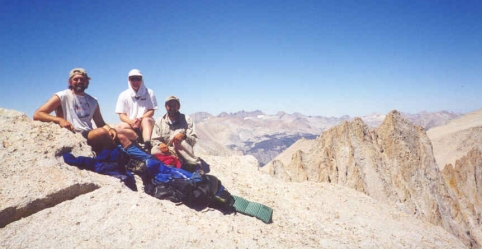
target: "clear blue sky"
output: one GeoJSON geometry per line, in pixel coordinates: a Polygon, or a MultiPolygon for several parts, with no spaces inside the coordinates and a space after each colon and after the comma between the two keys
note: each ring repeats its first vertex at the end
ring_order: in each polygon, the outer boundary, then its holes
{"type": "Polygon", "coordinates": [[[482,108],[482,1],[475,0],[459,1],[322,1],[280,1],[243,0],[195,1],[128,1],[0,0],[0,74],[1,90],[0,107],[24,112],[31,117],[34,111],[56,92],[67,88],[68,72],[75,67],[85,67],[92,79],[87,92],[99,100],[104,118],[109,124],[119,121],[114,109],[118,94],[127,88],[127,72],[135,67],[143,72],[146,86],[154,90],[160,104],[156,117],[164,113],[164,98],[171,94],[181,98],[181,111],[187,114],[203,111],[216,115],[222,112],[252,111],[259,110],[271,115],[281,111],[323,116],[361,116],[376,113],[384,114],[394,109],[410,113],[445,110],[464,113],[482,108]]]}

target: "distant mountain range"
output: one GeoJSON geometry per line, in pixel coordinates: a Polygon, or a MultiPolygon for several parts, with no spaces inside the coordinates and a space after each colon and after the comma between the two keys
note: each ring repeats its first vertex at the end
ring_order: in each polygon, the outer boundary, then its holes
{"type": "MultiPolygon", "coordinates": [[[[338,117],[308,116],[300,113],[289,114],[284,112],[279,112],[275,115],[268,115],[258,110],[251,112],[242,111],[234,113],[228,113],[224,112],[216,116],[203,112],[194,113],[190,115],[196,125],[196,129],[199,139],[196,150],[202,154],[225,156],[230,154],[243,155],[254,155],[262,166],[271,160],[301,138],[314,139],[327,129],[347,121],[352,121],[355,117],[346,116],[338,117]]],[[[400,113],[403,117],[414,124],[422,127],[426,130],[432,127],[443,125],[462,114],[445,111],[438,112],[421,112],[416,114],[400,113]]],[[[373,114],[360,117],[369,127],[376,127],[382,123],[386,116],[381,114],[373,114]]]]}

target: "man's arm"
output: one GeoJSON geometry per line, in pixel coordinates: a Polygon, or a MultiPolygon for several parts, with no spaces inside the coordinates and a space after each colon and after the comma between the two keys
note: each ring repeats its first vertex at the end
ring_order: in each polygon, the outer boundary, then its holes
{"type": "Polygon", "coordinates": [[[53,122],[60,125],[63,128],[73,131],[74,129],[73,125],[69,122],[62,117],[64,117],[60,99],[57,95],[54,95],[44,104],[38,109],[35,112],[32,119],[44,122],[53,122]],[[57,116],[53,116],[49,114],[53,112],[53,111],[57,111],[57,116]],[[62,110],[61,114],[58,110],[62,110]]]}
{"type": "Polygon", "coordinates": [[[59,105],[55,111],[57,117],[65,118],[63,110],[61,105],[59,105]]]}
{"type": "Polygon", "coordinates": [[[195,126],[193,121],[190,117],[185,115],[185,117],[187,125],[185,136],[184,140],[185,139],[192,147],[197,141],[197,135],[195,131],[195,126]]]}
{"type": "Polygon", "coordinates": [[[104,121],[100,111],[100,106],[97,106],[96,110],[94,111],[93,120],[97,127],[100,128],[105,126],[106,125],[105,121],[104,121]]]}
{"type": "Polygon", "coordinates": [[[134,126],[135,121],[130,119],[129,118],[126,113],[119,113],[119,117],[121,121],[126,123],[132,126],[134,126]]]}

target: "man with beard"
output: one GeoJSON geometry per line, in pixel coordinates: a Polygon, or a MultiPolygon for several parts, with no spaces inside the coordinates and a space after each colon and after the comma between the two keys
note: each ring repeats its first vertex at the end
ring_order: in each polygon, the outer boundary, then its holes
{"type": "Polygon", "coordinates": [[[87,143],[94,148],[103,142],[102,137],[107,134],[108,136],[110,128],[104,121],[100,111],[99,105],[96,99],[84,92],[88,87],[90,78],[84,68],[75,68],[70,71],[68,82],[68,89],[56,93],[33,114],[33,119],[44,122],[53,122],[59,124],[60,127],[65,128],[73,132],[79,132],[87,139],[87,143]],[[94,129],[92,123],[92,119],[98,128],[94,129]],[[55,117],[49,114],[55,111],[55,117]]]}
{"type": "Polygon", "coordinates": [[[202,169],[202,160],[194,154],[193,147],[197,141],[194,124],[191,118],[179,112],[180,106],[180,99],[174,96],[168,96],[165,101],[165,106],[167,113],[162,117],[156,120],[154,131],[152,138],[153,146],[152,155],[161,154],[161,148],[165,148],[167,146],[173,149],[177,155],[182,161],[182,168],[191,171],[202,169]]]}
{"type": "Polygon", "coordinates": [[[128,88],[119,95],[116,106],[115,111],[119,116],[121,123],[115,126],[117,130],[125,135],[131,140],[136,140],[144,144],[144,147],[147,153],[150,153],[152,148],[151,143],[151,138],[154,125],[154,113],[157,108],[157,101],[154,92],[145,86],[142,73],[137,69],[132,69],[128,75],[128,88]]]}

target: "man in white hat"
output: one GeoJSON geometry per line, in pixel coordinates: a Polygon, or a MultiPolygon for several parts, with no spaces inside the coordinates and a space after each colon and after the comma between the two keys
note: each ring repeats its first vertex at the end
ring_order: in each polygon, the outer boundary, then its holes
{"type": "Polygon", "coordinates": [[[202,165],[202,160],[197,156],[194,153],[193,147],[197,141],[197,137],[192,119],[188,116],[179,112],[180,106],[180,99],[174,96],[168,96],[165,101],[165,106],[167,113],[162,117],[156,120],[155,126],[152,138],[154,145],[152,152],[153,155],[161,153],[166,146],[172,148],[180,158],[182,161],[182,168],[191,171],[201,169],[202,165]]]}
{"type": "Polygon", "coordinates": [[[150,153],[152,146],[150,142],[154,125],[154,113],[157,108],[157,101],[154,92],[150,89],[146,88],[142,73],[137,69],[132,69],[128,75],[128,89],[124,91],[119,95],[116,106],[115,111],[120,116],[121,123],[116,126],[117,130],[128,137],[131,140],[135,140],[144,143],[144,149],[149,153],[150,153]]]}

